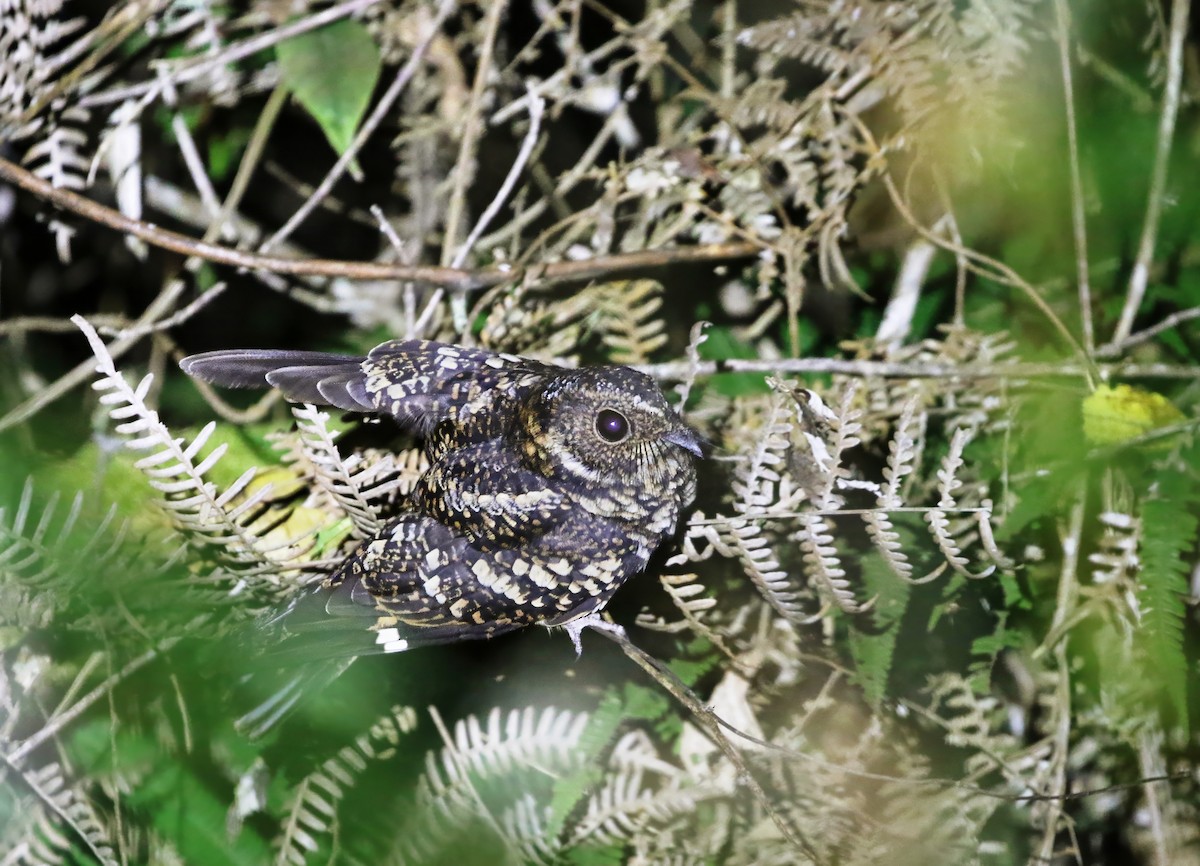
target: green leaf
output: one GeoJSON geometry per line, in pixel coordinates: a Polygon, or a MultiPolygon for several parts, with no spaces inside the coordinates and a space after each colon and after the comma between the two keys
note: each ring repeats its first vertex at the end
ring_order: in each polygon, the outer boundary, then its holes
{"type": "Polygon", "coordinates": [[[1143,530],[1142,568],[1138,600],[1143,616],[1135,638],[1146,664],[1146,681],[1158,685],[1156,690],[1172,713],[1176,724],[1181,730],[1188,731],[1187,683],[1188,661],[1184,649],[1185,598],[1188,593],[1189,566],[1183,557],[1194,545],[1198,523],[1194,508],[1200,498],[1195,489],[1195,480],[1190,474],[1169,470],[1159,474],[1157,495],[1143,504],[1141,515],[1143,530]]]}
{"type": "Polygon", "coordinates": [[[897,635],[911,595],[911,585],[895,576],[882,558],[875,552],[863,559],[863,576],[868,594],[877,598],[873,612],[875,632],[852,630],[849,635],[849,646],[856,663],[855,680],[861,685],[868,700],[872,705],[878,707],[886,695],[886,687],[892,666],[897,635]]]}
{"type": "Polygon", "coordinates": [[[270,852],[265,842],[252,832],[242,832],[235,841],[228,838],[225,827],[227,806],[224,793],[219,797],[181,765],[173,763],[165,764],[128,795],[126,802],[149,815],[154,828],[162,838],[171,842],[187,863],[259,864],[268,862],[270,852]]]}
{"type": "Polygon", "coordinates": [[[977,694],[986,695],[990,692],[992,672],[1001,653],[1010,649],[1019,649],[1024,643],[1024,634],[1021,630],[1008,628],[1008,610],[1001,610],[999,614],[996,629],[992,634],[979,637],[972,642],[971,652],[975,659],[970,665],[968,679],[977,694]]]}
{"type": "MultiPolygon", "coordinates": [[[[737,337],[729,327],[715,326],[706,330],[707,338],[698,348],[701,359],[717,361],[732,359],[756,359],[758,354],[755,348],[737,337]]],[[[728,396],[735,396],[768,393],[769,389],[762,374],[750,373],[719,373],[709,378],[709,385],[718,393],[728,396]]]]}
{"type": "Polygon", "coordinates": [[[590,718],[584,731],[580,737],[577,749],[582,759],[580,769],[555,780],[544,831],[544,839],[558,839],[569,817],[588,793],[603,781],[604,773],[600,759],[615,738],[625,718],[624,703],[614,690],[609,690],[590,718]]]}
{"type": "Polygon", "coordinates": [[[332,146],[340,154],[344,153],[352,140],[369,102],[380,74],[381,62],[378,48],[364,26],[356,21],[345,19],[281,42],[276,49],[283,84],[318,122],[332,146]]]}

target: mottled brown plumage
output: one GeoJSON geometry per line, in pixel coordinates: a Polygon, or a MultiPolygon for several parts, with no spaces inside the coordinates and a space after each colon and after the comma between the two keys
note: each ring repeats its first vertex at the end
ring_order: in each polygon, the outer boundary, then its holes
{"type": "Polygon", "coordinates": [[[695,460],[701,453],[697,435],[680,420],[651,379],[629,368],[610,366],[571,370],[509,355],[427,341],[392,341],[376,347],[366,358],[298,352],[234,350],[191,356],[180,365],[192,376],[230,387],[276,386],[292,401],[332,405],[345,410],[390,415],[400,426],[423,437],[431,465],[400,514],[372,538],[363,542],[325,583],[326,610],[333,618],[369,612],[374,643],[351,640],[342,651],[352,654],[401,651],[416,646],[490,637],[532,624],[569,625],[601,609],[625,580],[644,569],[651,554],[674,530],[681,510],[695,495],[695,460]]]}

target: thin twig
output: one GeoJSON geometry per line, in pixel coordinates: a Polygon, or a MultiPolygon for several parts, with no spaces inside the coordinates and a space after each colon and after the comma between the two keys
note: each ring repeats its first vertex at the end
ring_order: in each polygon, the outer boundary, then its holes
{"type": "Polygon", "coordinates": [[[195,300],[172,315],[154,322],[135,328],[104,327],[96,325],[97,332],[109,337],[126,336],[137,338],[159,332],[181,325],[202,310],[223,293],[227,287],[227,282],[221,281],[203,291],[195,300]]]}
{"type": "Polygon", "coordinates": [[[41,745],[56,735],[93,705],[104,697],[114,687],[153,660],[162,652],[166,651],[177,642],[178,638],[171,638],[161,642],[157,648],[149,650],[129,662],[98,685],[67,710],[52,717],[35,733],[23,741],[4,757],[9,764],[16,765],[41,745]]]}
{"type": "MultiPolygon", "coordinates": [[[[170,73],[170,78],[177,85],[203,77],[216,67],[232,64],[273,46],[283,41],[334,22],[377,4],[382,0],[348,0],[348,1],[286,24],[229,46],[221,52],[186,61],[170,73]]],[[[155,91],[161,84],[154,80],[127,87],[105,91],[83,97],[80,101],[81,106],[87,108],[122,102],[144,96],[155,91]]]]}
{"type": "MultiPolygon", "coordinates": [[[[882,179],[893,203],[908,223],[926,239],[946,249],[961,255],[970,263],[971,268],[987,278],[1016,287],[1038,308],[1071,348],[1087,363],[1091,357],[1037,290],[1010,267],[999,261],[976,251],[938,237],[936,233],[922,225],[905,202],[892,177],[885,172],[882,179]]],[[[1089,366],[1087,373],[1089,381],[1094,377],[1089,366]]]]}
{"type": "Polygon", "coordinates": [[[1183,323],[1200,317],[1200,307],[1193,307],[1188,309],[1176,312],[1166,317],[1154,325],[1134,333],[1119,341],[1114,341],[1099,349],[1097,353],[1097,357],[1116,357],[1122,354],[1128,349],[1146,342],[1163,332],[1171,329],[1183,323]]]}
{"type": "MultiPolygon", "coordinates": [[[[23,422],[94,375],[95,369],[94,359],[88,358],[52,383],[31,396],[0,418],[0,433],[23,422]]],[[[154,322],[171,310],[183,290],[184,284],[179,280],[171,280],[132,326],[135,331],[146,325],[154,322]]],[[[116,339],[106,347],[114,360],[124,354],[138,342],[141,337],[131,336],[116,339]]]]}
{"type": "Polygon", "coordinates": [[[497,214],[510,195],[528,160],[537,142],[544,113],[545,101],[535,97],[529,102],[529,128],[523,140],[517,155],[497,193],[454,256],[451,263],[452,267],[461,268],[465,262],[475,244],[497,214]]]}
{"type": "Polygon", "coordinates": [[[1111,364],[1096,366],[1068,363],[1023,363],[970,364],[927,362],[899,362],[815,357],[796,359],[730,359],[701,362],[695,365],[682,361],[637,365],[637,369],[661,381],[682,381],[694,371],[699,377],[724,373],[833,374],[863,377],[956,379],[964,382],[983,379],[1024,379],[1049,378],[1086,379],[1090,373],[1098,372],[1101,376],[1131,379],[1191,379],[1200,377],[1200,366],[1160,364],[1111,364]]]}
{"type": "Polygon", "coordinates": [[[165,68],[158,66],[157,70],[160,81],[164,104],[171,110],[171,131],[174,137],[184,164],[204,208],[208,213],[210,221],[216,218],[220,211],[220,201],[195,141],[179,107],[178,93],[174,84],[168,76],[165,68]]]}
{"type": "MultiPolygon", "coordinates": [[[[1150,835],[1153,840],[1154,866],[1168,866],[1174,861],[1171,855],[1173,846],[1168,841],[1167,823],[1169,819],[1169,814],[1160,801],[1157,792],[1153,786],[1147,785],[1145,789],[1145,800],[1150,819],[1150,835]]],[[[1163,738],[1161,731],[1156,728],[1141,731],[1138,742],[1139,766],[1144,776],[1161,775],[1163,738]]]]}
{"type": "Polygon", "coordinates": [[[1077,267],[1078,292],[1080,311],[1082,340],[1084,348],[1089,354],[1094,351],[1095,345],[1089,277],[1087,234],[1079,156],[1070,49],[1070,15],[1066,0],[1055,0],[1058,46],[1064,92],[1064,103],[1068,137],[1068,150],[1071,184],[1072,219],[1077,267]]]}
{"type": "Polygon", "coordinates": [[[1184,50],[1188,27],[1190,0],[1174,0],[1172,7],[1164,92],[1145,218],[1137,255],[1131,273],[1124,306],[1112,339],[1113,344],[1121,342],[1131,334],[1134,319],[1140,307],[1148,284],[1162,210],[1164,206],[1168,166],[1181,95],[1184,66],[1184,50]]]}
{"type": "MultiPolygon", "coordinates": [[[[479,137],[484,125],[482,114],[483,97],[489,77],[493,74],[492,58],[499,32],[500,22],[507,7],[507,0],[491,0],[481,49],[466,114],[466,118],[454,171],[455,182],[446,213],[441,264],[447,266],[462,266],[457,242],[466,202],[466,192],[475,176],[475,165],[479,137]]],[[[533,92],[530,88],[529,92],[532,103],[533,92]]]]}
{"type": "MultiPolygon", "coordinates": [[[[131,218],[69,190],[57,188],[10,161],[0,158],[0,177],[64,209],[116,230],[134,235],[157,247],[250,271],[267,271],[280,274],[337,277],[355,280],[410,280],[448,288],[474,291],[521,279],[527,269],[502,265],[473,270],[442,267],[323,259],[300,259],[262,255],[202,241],[131,218]]],[[[729,242],[699,246],[639,251],[580,260],[553,262],[530,267],[541,283],[586,281],[616,274],[682,263],[719,262],[753,257],[760,251],[760,246],[741,242],[729,242]]]]}
{"type": "MultiPolygon", "coordinates": [[[[537,98],[530,100],[529,127],[517,155],[501,186],[450,263],[451,267],[462,267],[479,238],[498,213],[512,191],[538,141],[545,104],[544,100],[537,98]]],[[[469,325],[466,306],[466,291],[458,290],[451,296],[451,307],[457,330],[465,336],[469,325]]]]}
{"type": "Polygon", "coordinates": [[[441,0],[427,32],[415,46],[411,55],[371,113],[363,122],[351,142],[312,193],[280,229],[259,247],[260,251],[266,253],[287,238],[311,213],[326,197],[354,159],[367,140],[389,114],[422,62],[429,46],[440,32],[442,24],[456,5],[455,0],[441,0]]]}
{"type": "MultiPolygon", "coordinates": [[[[1071,680],[1065,640],[1060,640],[1055,648],[1055,667],[1056,679],[1054,707],[1052,717],[1055,724],[1051,739],[1052,747],[1048,771],[1053,777],[1051,784],[1054,793],[1061,795],[1067,793],[1067,772],[1072,725],[1071,702],[1071,680]]],[[[1048,801],[1048,810],[1044,817],[1045,822],[1039,860],[1048,863],[1054,859],[1054,846],[1060,819],[1064,818],[1063,806],[1064,800],[1057,798],[1048,801]]]]}
{"type": "MultiPolygon", "coordinates": [[[[228,193],[223,203],[218,204],[203,236],[203,241],[213,241],[224,232],[225,227],[233,224],[233,216],[240,206],[254,173],[260,162],[268,139],[287,96],[284,88],[277,88],[268,100],[256,122],[228,193]]],[[[117,336],[135,339],[151,333],[157,333],[185,322],[205,307],[224,291],[227,284],[220,282],[206,290],[187,307],[164,319],[121,331],[117,336]]],[[[201,260],[193,255],[185,263],[185,268],[193,268],[199,265],[201,260]]]]}
{"type": "Polygon", "coordinates": [[[593,629],[617,644],[624,653],[689,710],[705,731],[711,741],[719,747],[736,769],[740,777],[787,841],[817,864],[822,862],[815,850],[800,831],[791,825],[776,808],[748,766],[742,753],[721,731],[722,724],[715,712],[703,704],[691,689],[672,671],[653,657],[639,648],[620,630],[597,628],[593,629]]]}
{"type": "MultiPolygon", "coordinates": [[[[66,318],[57,318],[46,316],[27,316],[0,322],[0,338],[29,332],[64,333],[77,331],[77,327],[66,318]]],[[[125,327],[129,322],[124,316],[99,314],[91,317],[90,321],[99,329],[107,330],[125,327]]]]}

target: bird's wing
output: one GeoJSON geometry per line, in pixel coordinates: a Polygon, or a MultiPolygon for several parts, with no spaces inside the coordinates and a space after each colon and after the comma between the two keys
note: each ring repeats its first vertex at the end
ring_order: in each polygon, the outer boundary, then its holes
{"type": "Polygon", "coordinates": [[[469,544],[485,551],[524,545],[555,530],[570,512],[573,502],[563,485],[525,467],[515,446],[500,437],[446,451],[438,458],[420,480],[410,500],[419,513],[432,517],[466,539],[469,544]]]}
{"type": "Polygon", "coordinates": [[[186,357],[179,365],[189,375],[222,386],[239,388],[276,386],[290,401],[329,405],[348,411],[391,414],[401,426],[425,436],[440,421],[454,420],[460,412],[485,413],[492,402],[517,400],[553,368],[515,356],[423,340],[390,341],[374,348],[367,357],[291,351],[245,349],[210,352],[186,357]]]}
{"type": "Polygon", "coordinates": [[[524,608],[529,592],[506,568],[516,552],[484,553],[432,517],[405,514],[388,524],[377,536],[362,543],[319,590],[299,601],[279,620],[289,636],[270,655],[280,661],[306,661],[401,651],[418,647],[489,638],[533,623],[524,608]]]}

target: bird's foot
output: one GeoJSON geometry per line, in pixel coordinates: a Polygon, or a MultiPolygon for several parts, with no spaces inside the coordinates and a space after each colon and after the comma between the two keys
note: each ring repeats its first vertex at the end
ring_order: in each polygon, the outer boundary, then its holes
{"type": "Polygon", "coordinates": [[[581,634],[585,629],[590,628],[615,634],[625,638],[626,633],[624,628],[620,625],[605,619],[597,612],[592,612],[585,616],[567,623],[563,626],[573,645],[578,659],[582,653],[581,634]]]}

